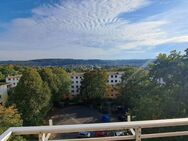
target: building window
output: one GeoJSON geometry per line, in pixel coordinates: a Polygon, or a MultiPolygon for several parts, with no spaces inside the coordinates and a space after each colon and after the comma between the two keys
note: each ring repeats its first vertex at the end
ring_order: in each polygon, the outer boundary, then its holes
{"type": "Polygon", "coordinates": [[[117,82],[117,80],[114,81],[117,82]]]}
{"type": "Polygon", "coordinates": [[[113,75],[111,75],[111,78],[113,78],[113,75]]]}
{"type": "Polygon", "coordinates": [[[113,83],[113,80],[110,81],[113,83]]]}
{"type": "Polygon", "coordinates": [[[77,75],[76,78],[77,79],[78,79],[77,75]]]}
{"type": "Polygon", "coordinates": [[[74,90],[70,91],[73,93],[74,93],[74,90]]]}
{"type": "Polygon", "coordinates": [[[75,77],[71,76],[71,80],[72,79],[75,77]]]}
{"type": "Polygon", "coordinates": [[[74,86],[72,86],[70,87],[74,88],[74,86]]]}
{"type": "Polygon", "coordinates": [[[79,91],[80,90],[76,90],[77,94],[79,91]]]}
{"type": "Polygon", "coordinates": [[[79,88],[77,84],[76,88],[79,88]]]}
{"type": "Polygon", "coordinates": [[[78,83],[78,81],[75,82],[78,83]]]}
{"type": "Polygon", "coordinates": [[[115,75],[115,78],[117,78],[117,75],[115,75]]]}

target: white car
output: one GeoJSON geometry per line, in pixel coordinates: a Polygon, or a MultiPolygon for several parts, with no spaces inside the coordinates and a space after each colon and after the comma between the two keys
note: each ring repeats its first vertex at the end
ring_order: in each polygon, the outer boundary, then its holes
{"type": "Polygon", "coordinates": [[[91,133],[89,132],[80,132],[78,136],[80,138],[87,138],[91,137],[91,133]]]}

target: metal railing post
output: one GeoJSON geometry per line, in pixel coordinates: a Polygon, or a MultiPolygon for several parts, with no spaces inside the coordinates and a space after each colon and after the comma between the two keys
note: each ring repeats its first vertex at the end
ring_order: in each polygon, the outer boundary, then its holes
{"type": "MultiPolygon", "coordinates": [[[[129,115],[127,115],[127,122],[131,122],[131,116],[129,115]]],[[[132,128],[130,129],[129,129],[133,136],[134,134],[135,136],[135,132],[133,128],[132,128]]]]}
{"type": "Polygon", "coordinates": [[[140,128],[136,128],[135,131],[135,135],[136,141],[141,141],[141,128],[139,127],[140,128]]]}
{"type": "MultiPolygon", "coordinates": [[[[50,139],[51,133],[48,133],[45,138],[45,141],[48,141],[49,137],[50,139]]],[[[53,126],[53,122],[51,118],[49,121],[49,126],[53,126]]]]}
{"type": "Polygon", "coordinates": [[[40,133],[39,136],[39,141],[46,141],[45,138],[45,133],[40,133]]]}

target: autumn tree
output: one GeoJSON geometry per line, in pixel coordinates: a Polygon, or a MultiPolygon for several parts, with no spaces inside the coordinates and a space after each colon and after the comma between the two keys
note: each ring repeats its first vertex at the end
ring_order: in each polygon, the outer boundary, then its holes
{"type": "Polygon", "coordinates": [[[50,107],[49,105],[51,97],[51,94],[49,89],[46,83],[43,82],[38,72],[34,69],[28,69],[24,71],[20,80],[12,95],[9,96],[10,101],[14,102],[11,104],[15,104],[19,111],[20,112],[22,113],[22,117],[24,121],[24,125],[35,125],[40,124],[43,119],[46,115],[50,107]]]}
{"type": "MultiPolygon", "coordinates": [[[[17,127],[22,126],[23,122],[21,118],[21,116],[17,110],[18,109],[15,109],[12,105],[11,107],[7,107],[7,108],[0,105],[0,134],[1,134],[7,130],[8,128],[13,127],[17,127]]],[[[11,137],[10,141],[25,141],[25,139],[20,136],[15,136],[11,137]]]]}

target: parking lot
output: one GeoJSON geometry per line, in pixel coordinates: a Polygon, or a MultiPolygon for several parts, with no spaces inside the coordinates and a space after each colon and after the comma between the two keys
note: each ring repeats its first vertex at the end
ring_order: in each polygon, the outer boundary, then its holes
{"type": "MultiPolygon", "coordinates": [[[[77,106],[73,106],[62,108],[57,108],[53,109],[52,113],[50,114],[53,116],[49,117],[53,120],[53,124],[56,125],[65,125],[76,124],[93,123],[101,122],[101,116],[103,115],[96,110],[92,108],[86,107],[87,106],[75,105],[77,106]]],[[[59,135],[53,135],[52,137],[56,138],[54,139],[63,138],[69,138],[76,137],[79,135],[77,134],[69,134],[65,136],[61,135],[57,134],[59,135]]]]}
{"type": "Polygon", "coordinates": [[[52,113],[51,119],[53,120],[53,124],[58,125],[76,124],[91,123],[101,122],[100,121],[101,116],[103,115],[96,110],[95,109],[84,106],[80,106],[75,105],[77,106],[72,106],[64,108],[55,108],[52,113]]]}

